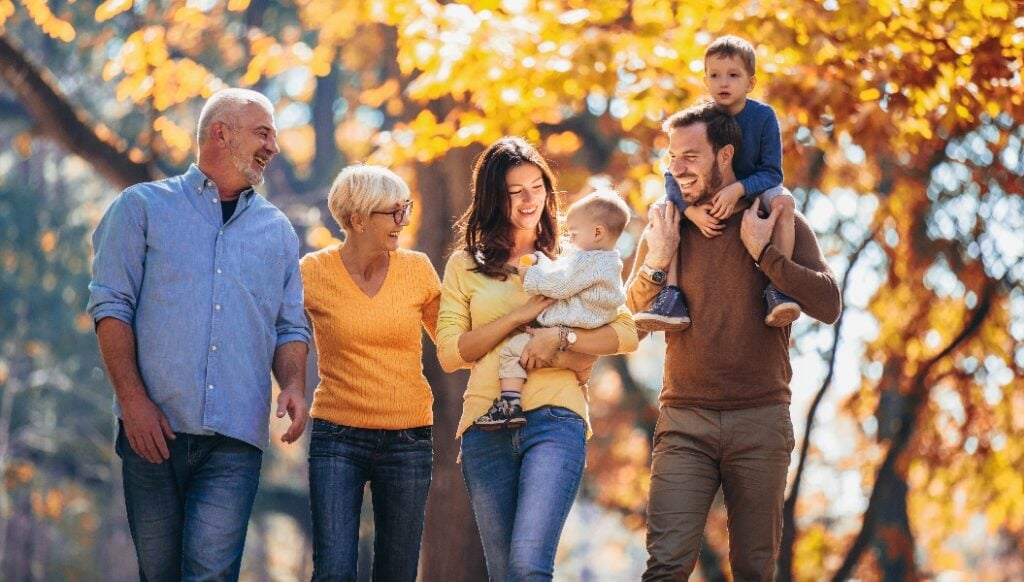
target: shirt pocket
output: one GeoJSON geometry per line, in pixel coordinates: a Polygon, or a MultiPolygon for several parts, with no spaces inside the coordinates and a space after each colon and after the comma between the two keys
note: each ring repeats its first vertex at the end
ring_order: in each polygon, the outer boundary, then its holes
{"type": "Polygon", "coordinates": [[[242,244],[239,252],[240,272],[240,279],[243,286],[258,303],[274,306],[280,303],[283,296],[285,273],[285,258],[281,252],[271,248],[267,245],[250,245],[242,244]]]}

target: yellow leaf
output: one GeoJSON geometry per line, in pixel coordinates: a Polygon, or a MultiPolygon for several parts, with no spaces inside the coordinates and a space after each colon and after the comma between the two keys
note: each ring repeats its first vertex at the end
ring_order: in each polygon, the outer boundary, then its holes
{"type": "Polygon", "coordinates": [[[986,4],[985,2],[983,10],[986,17],[997,19],[1008,19],[1011,9],[1008,3],[989,0],[986,4]]]}
{"type": "Polygon", "coordinates": [[[250,3],[250,0],[229,0],[227,7],[229,11],[234,12],[242,12],[247,9],[250,3]]]}
{"type": "Polygon", "coordinates": [[[335,57],[336,52],[334,49],[320,45],[315,48],[309,63],[310,70],[315,76],[322,77],[326,76],[330,73],[335,57]]]}
{"type": "Polygon", "coordinates": [[[160,116],[154,122],[153,127],[173,151],[182,152],[187,152],[191,150],[193,137],[191,133],[177,125],[173,120],[166,116],[160,116]]]}
{"type": "Polygon", "coordinates": [[[972,18],[981,20],[983,11],[983,6],[986,0],[966,0],[964,5],[967,10],[972,18]]]}
{"type": "Polygon", "coordinates": [[[314,248],[321,249],[335,244],[339,244],[341,242],[331,234],[330,230],[323,226],[318,226],[311,229],[307,232],[307,244],[314,248]]]}
{"type": "Polygon", "coordinates": [[[425,134],[431,134],[436,131],[437,123],[435,116],[431,111],[424,109],[413,121],[410,125],[411,129],[416,133],[425,134]]]}
{"type": "Polygon", "coordinates": [[[377,88],[365,90],[361,93],[360,100],[365,104],[374,108],[378,108],[387,100],[396,95],[399,89],[399,83],[397,79],[393,78],[387,80],[377,88]]]}
{"type": "Polygon", "coordinates": [[[13,4],[10,0],[0,0],[0,26],[2,26],[6,20],[8,18],[14,14],[15,8],[13,4]]]}
{"type": "Polygon", "coordinates": [[[307,124],[301,126],[284,129],[279,133],[278,138],[281,148],[300,171],[308,167],[314,156],[314,145],[315,139],[313,127],[307,124]]]}
{"type": "Polygon", "coordinates": [[[48,3],[44,0],[21,0],[24,6],[33,20],[47,35],[65,42],[69,42],[75,38],[75,32],[73,26],[69,23],[59,18],[51,12],[48,3]]]}
{"type": "Polygon", "coordinates": [[[859,96],[861,101],[876,101],[881,95],[880,91],[876,88],[867,88],[869,89],[862,90],[859,96]]]}
{"type": "Polygon", "coordinates": [[[107,0],[96,8],[94,16],[97,22],[103,22],[131,8],[133,4],[133,0],[107,0]]]}
{"type": "Polygon", "coordinates": [[[546,141],[545,148],[548,153],[552,155],[569,155],[577,151],[581,145],[579,137],[573,131],[567,131],[562,133],[551,135],[546,141]]]}

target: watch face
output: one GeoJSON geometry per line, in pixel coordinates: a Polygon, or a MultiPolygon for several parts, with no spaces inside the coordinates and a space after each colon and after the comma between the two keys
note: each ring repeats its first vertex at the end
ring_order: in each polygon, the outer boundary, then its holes
{"type": "Polygon", "coordinates": [[[651,271],[651,278],[655,283],[660,284],[664,283],[667,277],[665,272],[661,271],[651,271]]]}
{"type": "Polygon", "coordinates": [[[577,340],[577,336],[575,332],[573,331],[569,331],[566,337],[568,345],[574,345],[577,340]]]}

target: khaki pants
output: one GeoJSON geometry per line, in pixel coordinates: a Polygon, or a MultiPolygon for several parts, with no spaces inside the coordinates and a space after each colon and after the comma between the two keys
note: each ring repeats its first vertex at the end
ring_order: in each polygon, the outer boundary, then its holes
{"type": "Polygon", "coordinates": [[[719,411],[695,408],[662,408],[655,433],[648,512],[647,548],[650,555],[642,580],[686,580],[692,572],[698,559],[702,534],[711,504],[720,486],[723,490],[728,517],[730,560],[735,581],[773,580],[782,529],[782,510],[787,472],[794,443],[793,430],[788,403],[749,409],[719,411]]]}
{"type": "Polygon", "coordinates": [[[524,349],[532,338],[531,334],[525,333],[520,333],[508,340],[504,346],[499,350],[499,367],[498,378],[527,378],[527,372],[520,364],[520,358],[524,349]]]}

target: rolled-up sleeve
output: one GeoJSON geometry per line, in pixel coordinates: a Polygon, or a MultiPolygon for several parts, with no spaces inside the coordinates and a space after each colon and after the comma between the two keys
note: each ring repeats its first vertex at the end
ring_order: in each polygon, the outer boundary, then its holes
{"type": "Polygon", "coordinates": [[[615,353],[620,354],[632,352],[637,349],[639,342],[638,332],[633,318],[628,308],[624,305],[619,308],[615,319],[609,324],[615,332],[618,339],[618,347],[615,353]]]}
{"type": "Polygon", "coordinates": [[[311,335],[303,304],[303,287],[299,264],[299,245],[297,236],[292,229],[288,240],[290,247],[284,287],[283,299],[276,322],[276,347],[291,342],[302,342],[308,344],[311,335]]]}
{"type": "Polygon", "coordinates": [[[446,372],[452,372],[459,369],[472,367],[471,363],[463,359],[458,347],[460,336],[471,329],[470,300],[464,289],[464,278],[467,273],[465,256],[461,253],[455,253],[447,262],[442,282],[437,324],[436,339],[437,352],[439,363],[446,372]]]}
{"type": "Polygon", "coordinates": [[[92,237],[94,249],[93,276],[89,286],[90,293],[87,311],[95,324],[106,317],[112,317],[133,326],[138,298],[144,274],[147,223],[142,204],[131,190],[126,190],[116,199],[102,219],[92,237]]]}

